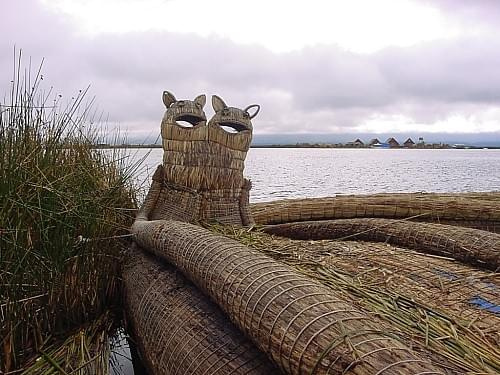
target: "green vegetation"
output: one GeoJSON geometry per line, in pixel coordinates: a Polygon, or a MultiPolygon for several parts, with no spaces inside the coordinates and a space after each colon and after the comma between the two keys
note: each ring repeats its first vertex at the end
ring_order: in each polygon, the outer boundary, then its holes
{"type": "Polygon", "coordinates": [[[100,329],[109,328],[112,315],[110,311],[120,303],[119,267],[120,253],[126,242],[136,203],[132,177],[138,164],[132,165],[124,155],[115,150],[102,151],[95,149],[95,145],[102,142],[101,136],[90,124],[89,115],[93,102],[86,104],[85,91],[81,92],[66,105],[62,105],[63,98],[42,91],[40,70],[32,78],[29,71],[21,75],[20,57],[15,67],[10,92],[0,108],[0,373],[36,365],[36,373],[68,373],[86,366],[94,366],[92,373],[100,373],[95,368],[96,360],[107,366],[108,361],[97,358],[87,363],[81,359],[88,358],[92,345],[102,346],[104,341],[100,329]],[[93,336],[81,340],[81,345],[56,348],[63,343],[90,330],[93,336]],[[82,351],[81,357],[70,350],[82,351]],[[48,353],[60,353],[55,358],[48,353]]]}

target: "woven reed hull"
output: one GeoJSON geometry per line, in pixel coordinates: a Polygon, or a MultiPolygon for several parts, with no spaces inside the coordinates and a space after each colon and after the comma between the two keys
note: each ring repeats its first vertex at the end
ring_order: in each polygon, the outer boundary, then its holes
{"type": "Polygon", "coordinates": [[[449,220],[464,226],[470,225],[484,227],[486,221],[488,229],[498,230],[500,221],[500,193],[450,194],[412,194],[382,194],[362,196],[340,196],[334,197],[288,200],[251,204],[251,210],[256,223],[264,225],[269,224],[277,224],[302,221],[371,217],[399,219],[413,217],[417,220],[437,222],[449,220]],[[479,199],[482,195],[485,199],[479,199]]]}
{"type": "Polygon", "coordinates": [[[216,226],[210,228],[247,244],[261,252],[289,265],[335,290],[344,291],[345,297],[369,311],[380,314],[393,325],[417,342],[417,346],[427,347],[434,352],[451,359],[454,365],[460,368],[459,372],[478,373],[497,373],[500,369],[500,315],[495,313],[495,306],[500,306],[500,274],[478,270],[450,259],[416,252],[382,243],[327,240],[314,241],[306,240],[292,240],[267,234],[262,232],[216,226]]]}
{"type": "Polygon", "coordinates": [[[494,270],[500,269],[500,235],[493,233],[476,229],[450,226],[446,225],[384,219],[365,219],[348,219],[302,222],[275,225],[264,228],[264,232],[294,239],[312,239],[316,240],[325,239],[346,239],[379,242],[387,242],[395,245],[430,253],[453,258],[466,263],[477,265],[483,268],[494,270]]]}
{"type": "Polygon", "coordinates": [[[411,351],[391,334],[391,329],[373,321],[374,317],[364,314],[330,289],[317,283],[272,259],[227,238],[215,235],[200,227],[173,221],[136,221],[132,230],[141,246],[174,264],[221,307],[241,330],[246,333],[263,352],[267,353],[284,372],[291,374],[333,374],[337,373],[354,374],[397,374],[442,373],[439,368],[411,351]]]}
{"type": "MultiPolygon", "coordinates": [[[[490,232],[500,234],[500,221],[484,221],[478,220],[474,221],[460,220],[434,220],[433,222],[439,224],[464,227],[476,229],[490,232]]],[[[415,221],[429,222],[424,219],[420,220],[416,219],[415,221]]]]}
{"type": "Polygon", "coordinates": [[[210,143],[206,141],[189,142],[169,140],[163,142],[174,149],[172,150],[165,149],[163,157],[163,163],[165,170],[165,178],[170,182],[185,186],[192,189],[200,190],[221,189],[238,188],[242,186],[244,163],[246,153],[238,150],[234,150],[218,143],[210,143]]]}
{"type": "Polygon", "coordinates": [[[220,190],[200,191],[173,184],[169,184],[165,182],[163,166],[159,166],[154,174],[152,184],[144,203],[142,210],[144,214],[144,219],[149,220],[170,219],[192,223],[203,221],[209,222],[213,221],[229,225],[249,225],[253,223],[249,207],[249,192],[251,188],[251,181],[244,179],[243,184],[239,189],[229,190],[220,190]]]}
{"type": "MultiPolygon", "coordinates": [[[[182,139],[164,139],[162,140],[162,144],[164,151],[168,152],[181,153],[186,154],[184,153],[191,152],[197,154],[206,154],[210,153],[211,149],[210,145],[206,142],[204,138],[196,140],[182,139]]],[[[231,156],[237,160],[245,160],[248,151],[231,148],[231,156]]]]}
{"type": "Polygon", "coordinates": [[[171,266],[161,263],[137,249],[130,253],[123,274],[128,315],[134,329],[136,338],[140,345],[142,356],[152,374],[246,374],[262,375],[279,372],[268,359],[230,323],[217,306],[212,303],[171,266]]]}

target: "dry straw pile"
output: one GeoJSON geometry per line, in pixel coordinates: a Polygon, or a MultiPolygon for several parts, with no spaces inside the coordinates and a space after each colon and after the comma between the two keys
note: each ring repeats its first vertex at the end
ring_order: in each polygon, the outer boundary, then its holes
{"type": "Polygon", "coordinates": [[[437,194],[414,193],[410,194],[383,194],[350,196],[352,195],[321,198],[286,200],[253,204],[251,206],[253,217],[257,224],[277,224],[301,221],[358,218],[385,218],[396,219],[411,218],[415,220],[457,225],[471,227],[500,233],[500,192],[493,193],[437,194]]]}

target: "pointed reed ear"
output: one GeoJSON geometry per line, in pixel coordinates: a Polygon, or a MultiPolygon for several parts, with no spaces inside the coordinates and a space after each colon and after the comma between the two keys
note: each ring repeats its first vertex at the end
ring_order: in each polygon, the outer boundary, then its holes
{"type": "Polygon", "coordinates": [[[216,95],[213,95],[212,98],[212,105],[215,112],[219,112],[223,110],[225,108],[227,108],[227,106],[221,98],[216,95]]]}
{"type": "Polygon", "coordinates": [[[202,109],[205,106],[206,102],[206,95],[203,94],[198,96],[194,99],[194,102],[200,105],[202,109]]]}
{"type": "Polygon", "coordinates": [[[172,104],[177,101],[174,95],[168,91],[164,91],[163,94],[163,102],[167,109],[168,108],[169,108],[171,104],[172,104]]]}

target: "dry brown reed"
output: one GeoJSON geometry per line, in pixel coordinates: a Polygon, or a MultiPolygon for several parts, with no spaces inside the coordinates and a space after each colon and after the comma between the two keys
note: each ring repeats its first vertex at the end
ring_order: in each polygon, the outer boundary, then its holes
{"type": "Polygon", "coordinates": [[[217,303],[240,329],[285,372],[291,374],[321,374],[334,373],[357,374],[435,374],[444,373],[443,369],[407,347],[388,325],[379,322],[375,315],[367,314],[357,308],[340,293],[296,272],[297,271],[235,241],[216,235],[201,227],[174,221],[145,221],[137,220],[132,229],[140,246],[172,263],[217,303]]]}
{"type": "Polygon", "coordinates": [[[500,280],[498,274],[478,270],[446,258],[427,255],[381,243],[322,240],[318,241],[294,240],[272,236],[263,232],[211,225],[212,230],[222,233],[293,267],[298,271],[332,288],[354,304],[382,317],[410,338],[414,345],[424,347],[447,358],[466,373],[497,374],[500,370],[500,316],[494,306],[500,306],[500,280]]]}
{"type": "Polygon", "coordinates": [[[264,355],[233,326],[216,305],[211,302],[203,295],[173,267],[143,253],[141,249],[135,248],[129,252],[123,274],[127,309],[129,318],[146,365],[152,374],[270,374],[279,372],[264,355]]]}
{"type": "Polygon", "coordinates": [[[23,370],[13,372],[25,375],[65,375],[69,374],[76,375],[110,375],[110,363],[111,347],[109,333],[113,331],[115,327],[116,318],[111,312],[107,311],[93,322],[82,327],[76,332],[70,335],[62,342],[56,342],[40,351],[39,356],[32,358],[25,366],[23,370]]]}
{"type": "Polygon", "coordinates": [[[472,264],[495,271],[500,269],[500,235],[482,230],[438,224],[415,222],[399,220],[367,218],[347,219],[302,222],[274,225],[264,228],[265,232],[295,239],[346,239],[379,242],[385,242],[415,250],[448,257],[467,263],[472,264]]]}
{"type": "Polygon", "coordinates": [[[415,220],[475,227],[495,232],[500,232],[500,192],[493,192],[489,193],[439,194],[412,193],[363,195],[356,196],[352,195],[320,198],[285,200],[252,204],[251,209],[255,222],[262,225],[287,223],[301,221],[373,217],[397,219],[410,218],[415,220]]]}

